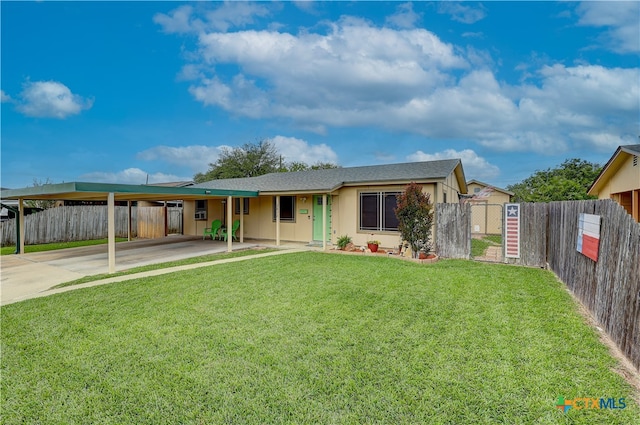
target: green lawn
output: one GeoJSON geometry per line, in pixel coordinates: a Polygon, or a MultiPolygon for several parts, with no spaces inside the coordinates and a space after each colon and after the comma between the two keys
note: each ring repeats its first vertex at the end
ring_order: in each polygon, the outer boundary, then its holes
{"type": "Polygon", "coordinates": [[[1,310],[2,423],[90,424],[266,424],[270,423],[367,424],[636,424],[640,410],[632,400],[632,389],[612,369],[617,366],[593,331],[583,323],[570,296],[552,274],[542,270],[464,261],[442,261],[428,266],[377,256],[354,256],[308,252],[263,258],[90,288],[5,306],[1,310]],[[570,410],[565,414],[554,406],[558,397],[626,398],[626,410],[570,410]]]}
{"type": "Polygon", "coordinates": [[[240,257],[251,255],[268,253],[279,250],[275,248],[263,248],[257,249],[254,248],[230,252],[224,252],[192,257],[184,259],[149,265],[136,267],[119,272],[113,273],[106,273],[94,275],[90,275],[71,281],[66,282],[53,286],[51,289],[77,285],[89,282],[116,277],[144,272],[153,270],[200,263],[240,257]]]}
{"type": "MultiPolygon", "coordinates": [[[[66,242],[64,242],[31,245],[25,245],[25,253],[39,252],[62,249],[86,246],[105,244],[108,244],[108,239],[98,239],[94,240],[90,240],[66,242]]],[[[0,249],[0,255],[7,255],[15,253],[16,247],[14,246],[6,246],[1,248],[0,249]]],[[[116,242],[120,242],[127,241],[127,238],[116,238],[116,242]]]]}
{"type": "Polygon", "coordinates": [[[471,257],[479,257],[484,255],[488,247],[491,246],[501,245],[502,241],[502,237],[499,235],[486,235],[481,238],[482,239],[474,238],[471,239],[471,257]]]}

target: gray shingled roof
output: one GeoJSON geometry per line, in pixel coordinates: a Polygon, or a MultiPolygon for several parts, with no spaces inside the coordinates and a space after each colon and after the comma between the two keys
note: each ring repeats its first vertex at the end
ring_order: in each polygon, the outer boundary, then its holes
{"type": "Polygon", "coordinates": [[[245,190],[265,192],[320,191],[329,191],[346,184],[385,183],[416,181],[424,181],[444,179],[450,175],[461,161],[456,159],[434,161],[341,168],[280,173],[272,173],[256,177],[214,180],[192,186],[198,188],[234,190],[245,190]]]}
{"type": "Polygon", "coordinates": [[[620,146],[621,149],[626,151],[631,154],[640,154],[640,144],[637,144],[633,145],[624,145],[620,146]]]}

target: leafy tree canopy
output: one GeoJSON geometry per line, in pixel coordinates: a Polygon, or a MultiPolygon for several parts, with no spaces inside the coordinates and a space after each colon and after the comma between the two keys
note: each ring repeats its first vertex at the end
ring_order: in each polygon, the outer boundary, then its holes
{"type": "Polygon", "coordinates": [[[252,144],[248,143],[236,148],[227,148],[223,149],[217,161],[209,164],[210,168],[206,173],[197,173],[194,177],[194,181],[198,183],[216,179],[237,178],[252,177],[277,171],[280,163],[280,157],[274,145],[267,140],[263,140],[256,144],[252,144]]]}
{"type": "Polygon", "coordinates": [[[574,158],[566,160],[558,167],[536,172],[521,182],[516,184],[507,186],[506,190],[514,192],[514,202],[545,202],[569,200],[575,200],[594,199],[587,194],[587,190],[599,174],[602,168],[600,165],[579,159],[574,158]]]}
{"type": "Polygon", "coordinates": [[[278,171],[283,172],[305,171],[310,170],[329,169],[336,168],[340,167],[336,164],[325,162],[317,162],[312,165],[299,161],[295,161],[283,164],[282,164],[278,171]]]}
{"type": "Polygon", "coordinates": [[[224,149],[216,162],[209,164],[209,170],[204,173],[197,173],[194,177],[194,182],[199,183],[219,179],[253,177],[265,174],[276,172],[303,171],[313,169],[337,168],[336,164],[319,162],[313,165],[309,165],[303,162],[296,161],[288,163],[283,163],[282,156],[277,150],[273,143],[268,140],[263,140],[255,144],[248,143],[236,148],[230,148],[224,149]]]}

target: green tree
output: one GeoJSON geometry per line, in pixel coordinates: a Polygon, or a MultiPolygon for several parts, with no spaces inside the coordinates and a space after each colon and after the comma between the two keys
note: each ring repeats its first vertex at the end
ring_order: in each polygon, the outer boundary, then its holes
{"type": "Polygon", "coordinates": [[[301,171],[334,168],[339,168],[338,164],[318,162],[311,166],[301,161],[295,161],[283,164],[283,157],[269,140],[263,140],[255,144],[247,143],[240,147],[224,149],[216,162],[209,164],[209,170],[204,173],[198,173],[194,175],[194,182],[199,183],[217,179],[252,177],[275,172],[282,172],[301,171]]]}
{"type": "Polygon", "coordinates": [[[282,172],[288,172],[305,171],[309,169],[309,167],[306,163],[298,161],[294,161],[283,165],[280,170],[282,172]]]}
{"type": "Polygon", "coordinates": [[[418,256],[419,251],[430,252],[432,248],[431,238],[434,214],[433,209],[433,205],[430,201],[430,194],[422,192],[422,186],[412,181],[405,189],[404,192],[397,196],[397,205],[395,211],[396,216],[399,222],[398,227],[403,240],[406,240],[410,244],[414,258],[418,256]]]}
{"type": "Polygon", "coordinates": [[[311,165],[310,169],[315,170],[325,169],[329,169],[340,168],[340,166],[336,164],[328,162],[316,162],[315,164],[311,165]]]}
{"type": "Polygon", "coordinates": [[[253,177],[279,171],[281,158],[273,144],[268,140],[263,140],[255,144],[247,143],[240,147],[224,149],[216,162],[209,164],[210,168],[206,173],[197,173],[194,177],[194,182],[199,183],[216,179],[253,177]]]}
{"type": "Polygon", "coordinates": [[[303,171],[314,170],[327,169],[340,168],[339,165],[333,163],[327,162],[317,162],[311,166],[306,163],[301,161],[294,161],[284,164],[280,169],[281,172],[288,172],[303,171]]]}
{"type": "Polygon", "coordinates": [[[574,158],[566,160],[558,167],[536,172],[521,182],[516,184],[507,186],[506,190],[514,192],[514,202],[543,202],[571,200],[595,199],[586,192],[602,169],[600,165],[579,159],[574,158]]]}

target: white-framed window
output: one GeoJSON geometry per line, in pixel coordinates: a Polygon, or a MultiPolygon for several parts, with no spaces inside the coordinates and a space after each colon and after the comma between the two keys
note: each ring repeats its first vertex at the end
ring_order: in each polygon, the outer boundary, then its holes
{"type": "MultiPolygon", "coordinates": [[[[249,198],[243,198],[243,214],[248,216],[249,212],[249,198]]],[[[239,215],[240,213],[240,198],[235,198],[234,201],[234,214],[239,215]]]]}
{"type": "Polygon", "coordinates": [[[366,231],[398,231],[398,220],[395,214],[395,209],[397,205],[397,196],[402,192],[386,192],[381,191],[377,192],[361,192],[359,195],[359,229],[366,231]]]}
{"type": "MultiPolygon", "coordinates": [[[[296,196],[280,196],[280,222],[295,222],[295,204],[296,196]]],[[[273,200],[273,221],[276,221],[276,198],[274,195],[273,200]]]]}
{"type": "Polygon", "coordinates": [[[195,203],[195,220],[207,220],[207,201],[205,200],[196,200],[195,203]]]}

